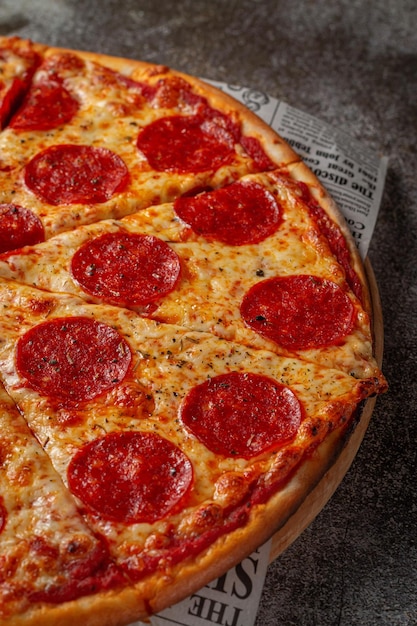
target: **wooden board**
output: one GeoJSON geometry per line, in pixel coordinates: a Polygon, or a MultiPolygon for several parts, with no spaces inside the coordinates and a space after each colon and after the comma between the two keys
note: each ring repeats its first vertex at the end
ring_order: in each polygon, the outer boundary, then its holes
{"type": "MultiPolygon", "coordinates": [[[[367,430],[375,404],[377,398],[369,398],[365,405],[359,422],[345,447],[334,464],[329,470],[295,513],[291,516],[287,522],[272,538],[270,562],[276,559],[311,523],[324,507],[337,489],[351,465],[358,451],[367,430]]],[[[382,367],[383,347],[383,323],[382,312],[379,294],[374,274],[370,262],[366,259],[365,266],[372,302],[373,327],[375,346],[375,355],[379,366],[382,367]]]]}

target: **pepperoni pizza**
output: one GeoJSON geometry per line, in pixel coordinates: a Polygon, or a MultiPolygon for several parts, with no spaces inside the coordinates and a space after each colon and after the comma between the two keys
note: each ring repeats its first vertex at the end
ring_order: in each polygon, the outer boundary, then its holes
{"type": "Polygon", "coordinates": [[[6,625],[62,624],[123,625],[161,610],[214,579],[263,543],[289,520],[337,457],[360,418],[362,403],[387,387],[373,353],[370,300],[361,261],[332,200],[288,145],[241,105],[196,79],[159,66],[49,47],[13,38],[0,40],[0,398],[2,427],[0,437],[0,622],[6,625]]]}

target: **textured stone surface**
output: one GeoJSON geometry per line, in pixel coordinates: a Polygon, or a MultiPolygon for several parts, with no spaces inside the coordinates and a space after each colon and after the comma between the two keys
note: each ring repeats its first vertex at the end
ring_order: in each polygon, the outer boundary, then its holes
{"type": "Polygon", "coordinates": [[[17,34],[56,45],[85,49],[166,64],[191,74],[260,88],[341,128],[367,146],[391,158],[380,215],[369,254],[379,285],[385,320],[385,346],[384,369],[390,383],[390,393],[379,399],[366,437],[352,467],[335,496],[305,533],[270,567],[256,626],[401,626],[417,624],[417,543],[416,455],[417,445],[417,181],[416,151],[417,107],[417,3],[413,0],[388,0],[377,2],[354,0],[284,2],[280,0],[180,0],[173,2],[154,0],[2,0],[0,7],[0,34],[17,34]]]}

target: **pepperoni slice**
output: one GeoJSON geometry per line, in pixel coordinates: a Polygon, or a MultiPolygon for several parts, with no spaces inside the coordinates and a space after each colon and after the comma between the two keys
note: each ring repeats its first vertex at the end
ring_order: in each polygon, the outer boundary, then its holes
{"type": "Polygon", "coordinates": [[[123,523],[152,523],[177,510],[190,490],[193,480],[193,468],[187,456],[174,444],[154,433],[127,431],[129,432],[115,432],[86,444],[73,458],[68,469],[68,481],[70,489],[86,506],[106,519],[123,523]]]}
{"type": "Polygon", "coordinates": [[[127,343],[116,330],[105,324],[92,319],[81,317],[57,318],[42,323],[34,327],[21,337],[17,344],[16,355],[17,369],[31,387],[46,396],[63,401],[82,401],[89,400],[114,387],[125,377],[131,363],[131,352],[127,343]]]}
{"type": "Polygon", "coordinates": [[[276,165],[269,157],[265,152],[259,140],[255,137],[241,136],[240,143],[249,156],[252,158],[255,164],[258,171],[266,171],[276,169],[276,165]]]}
{"type": "Polygon", "coordinates": [[[17,130],[32,130],[41,131],[53,129],[69,122],[78,110],[79,104],[63,86],[60,82],[46,80],[33,86],[27,95],[20,109],[11,120],[9,126],[17,130]]]}
{"type": "Polygon", "coordinates": [[[177,199],[174,204],[174,208],[178,216],[196,232],[210,239],[215,239],[229,245],[240,245],[258,243],[274,233],[279,227],[282,221],[281,208],[272,194],[257,183],[251,182],[236,182],[226,187],[193,197],[182,197],[177,199]]]}
{"type": "Polygon", "coordinates": [[[320,348],[340,343],[351,332],[355,318],[355,309],[347,294],[334,282],[311,275],[293,275],[285,277],[275,277],[256,284],[246,293],[241,305],[241,314],[246,323],[258,333],[288,349],[301,350],[320,348]]]}
{"type": "Polygon", "coordinates": [[[35,156],[25,167],[25,183],[38,198],[52,205],[67,204],[85,204],[106,202],[115,194],[124,190],[129,180],[128,170],[122,159],[115,153],[105,148],[85,145],[63,144],[49,147],[35,156]]]}
{"type": "Polygon", "coordinates": [[[331,220],[329,216],[320,205],[313,197],[307,185],[301,181],[296,184],[301,193],[302,200],[306,203],[311,216],[315,219],[320,229],[326,237],[331,250],[345,271],[347,281],[353,292],[362,303],[363,300],[363,289],[361,281],[351,261],[351,254],[346,239],[337,224],[331,220]]]}
{"type": "Polygon", "coordinates": [[[0,534],[4,528],[6,524],[7,518],[7,511],[4,505],[4,502],[2,497],[0,495],[0,534]]]}
{"type": "Polygon", "coordinates": [[[162,239],[149,235],[118,232],[105,234],[86,243],[76,252],[72,260],[71,267],[73,276],[85,291],[110,303],[120,305],[131,305],[148,304],[168,294],[175,288],[180,274],[180,261],[177,254],[162,239]]]}
{"type": "Polygon", "coordinates": [[[174,116],[162,118],[151,123],[142,130],[138,137],[137,146],[145,156],[150,166],[157,171],[166,171],[180,173],[195,173],[210,170],[214,171],[223,165],[230,163],[234,155],[234,139],[231,133],[224,127],[216,123],[215,118],[207,119],[198,115],[192,116],[174,116]]]}
{"type": "Polygon", "coordinates": [[[0,253],[20,248],[26,245],[33,245],[44,241],[45,237],[44,229],[42,223],[38,217],[30,210],[17,205],[9,204],[0,204],[0,253]]]}
{"type": "Polygon", "coordinates": [[[1,78],[0,83],[0,128],[4,128],[8,123],[9,119],[16,107],[20,102],[28,88],[34,73],[40,62],[40,56],[33,50],[30,42],[16,38],[11,38],[0,47],[1,78]]]}
{"type": "Polygon", "coordinates": [[[186,397],[180,409],[180,416],[185,426],[212,452],[230,457],[236,456],[248,459],[279,446],[293,439],[303,418],[303,409],[298,399],[291,389],[268,377],[251,373],[233,372],[217,376],[193,388],[186,397]]]}

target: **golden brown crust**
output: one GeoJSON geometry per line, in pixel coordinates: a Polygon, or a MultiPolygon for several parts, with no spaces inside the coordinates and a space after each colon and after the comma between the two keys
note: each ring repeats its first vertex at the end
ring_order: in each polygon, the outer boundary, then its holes
{"type": "Polygon", "coordinates": [[[137,620],[147,621],[149,617],[149,612],[145,606],[143,598],[139,596],[134,588],[125,588],[107,592],[98,592],[93,595],[86,596],[73,601],[56,604],[35,605],[32,609],[21,615],[14,615],[9,618],[3,618],[1,622],[2,626],[45,626],[73,626],[78,623],[88,626],[123,626],[137,620]]]}

